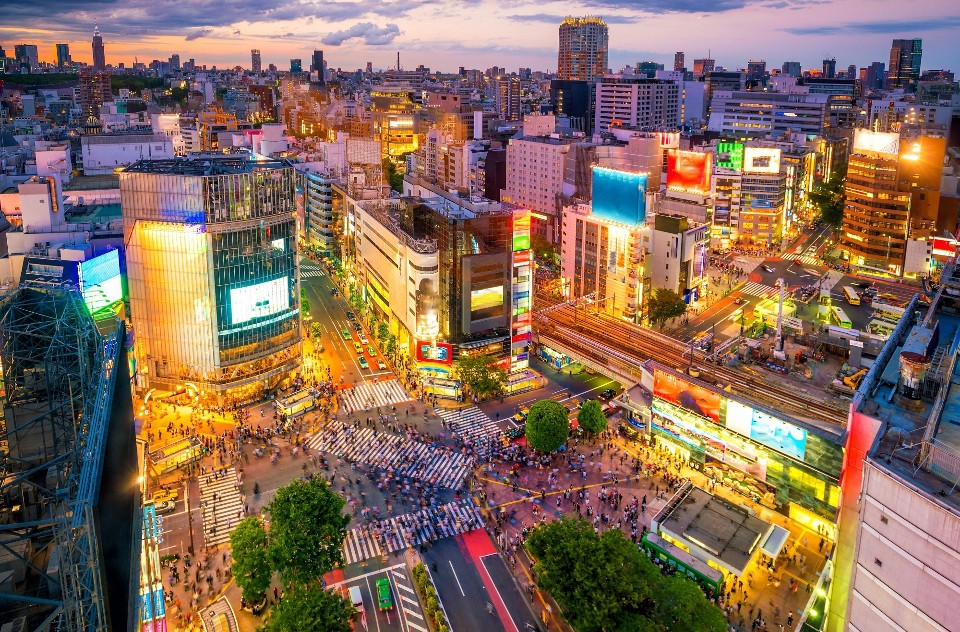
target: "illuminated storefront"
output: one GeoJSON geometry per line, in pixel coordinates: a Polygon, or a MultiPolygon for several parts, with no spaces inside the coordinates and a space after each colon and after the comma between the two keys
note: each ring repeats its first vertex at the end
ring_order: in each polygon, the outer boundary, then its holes
{"type": "Polygon", "coordinates": [[[159,546],[162,542],[162,518],[156,514],[152,501],[142,509],[142,526],[139,597],[138,609],[140,613],[140,622],[139,631],[144,632],[167,632],[164,593],[159,555],[159,546]]]}
{"type": "Polygon", "coordinates": [[[120,175],[131,311],[136,338],[136,387],[181,391],[187,382],[198,384],[201,395],[227,396],[240,401],[256,399],[282,382],[299,365],[301,336],[297,264],[298,246],[295,212],[295,174],[292,164],[279,160],[253,161],[248,153],[198,160],[143,161],[132,166],[120,175]]]}
{"type": "Polygon", "coordinates": [[[511,329],[511,357],[510,372],[523,370],[529,366],[529,355],[531,340],[531,315],[534,267],[530,235],[531,215],[528,209],[519,209],[514,212],[513,225],[513,261],[511,329]]]}
{"type": "Polygon", "coordinates": [[[839,501],[839,479],[842,462],[842,448],[838,440],[834,440],[818,429],[753,403],[749,404],[737,400],[708,385],[657,365],[654,374],[654,396],[651,408],[652,433],[662,447],[688,461],[690,467],[704,472],[737,492],[762,504],[806,523],[818,518],[834,522],[839,501]]]}

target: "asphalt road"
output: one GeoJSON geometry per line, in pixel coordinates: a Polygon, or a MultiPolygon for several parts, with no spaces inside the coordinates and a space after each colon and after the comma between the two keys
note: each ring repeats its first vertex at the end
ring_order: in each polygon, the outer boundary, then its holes
{"type": "Polygon", "coordinates": [[[342,585],[343,593],[349,597],[349,589],[354,586],[358,587],[362,595],[363,607],[362,618],[357,622],[356,629],[360,630],[364,629],[373,632],[416,632],[427,627],[424,621],[424,614],[413,587],[413,582],[404,564],[398,564],[388,568],[378,569],[346,580],[342,585]],[[393,607],[381,611],[378,606],[377,581],[385,578],[390,582],[390,591],[393,607]]]}

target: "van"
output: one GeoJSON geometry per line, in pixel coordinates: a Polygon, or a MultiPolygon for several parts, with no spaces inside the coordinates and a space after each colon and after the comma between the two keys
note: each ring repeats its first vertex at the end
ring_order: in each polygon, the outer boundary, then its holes
{"type": "Polygon", "coordinates": [[[349,589],[349,596],[354,608],[359,611],[363,611],[364,607],[362,593],[359,586],[351,586],[349,589]]]}

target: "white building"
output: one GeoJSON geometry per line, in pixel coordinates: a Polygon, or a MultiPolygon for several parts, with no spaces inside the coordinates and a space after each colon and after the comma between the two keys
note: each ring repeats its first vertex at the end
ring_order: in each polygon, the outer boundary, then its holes
{"type": "Polygon", "coordinates": [[[612,124],[636,128],[653,130],[667,128],[671,129],[680,124],[681,120],[680,95],[680,86],[674,81],[619,75],[609,75],[597,80],[595,98],[595,130],[606,131],[612,124]]]}
{"type": "Polygon", "coordinates": [[[81,137],[81,156],[84,173],[88,175],[100,175],[113,173],[117,170],[144,159],[153,160],[174,158],[173,143],[170,137],[160,134],[137,132],[116,132],[107,134],[85,135],[81,137]]]}
{"type": "Polygon", "coordinates": [[[809,135],[821,135],[828,120],[827,110],[829,94],[790,94],[767,92],[747,92],[719,90],[712,95],[708,130],[741,137],[760,137],[768,135],[780,136],[786,133],[797,132],[809,135]]]}
{"type": "Polygon", "coordinates": [[[566,191],[564,185],[566,156],[578,139],[554,134],[546,137],[525,137],[511,140],[507,147],[506,186],[501,195],[501,200],[531,209],[534,213],[531,231],[553,241],[559,228],[558,216],[561,196],[574,193],[572,187],[566,191]]]}

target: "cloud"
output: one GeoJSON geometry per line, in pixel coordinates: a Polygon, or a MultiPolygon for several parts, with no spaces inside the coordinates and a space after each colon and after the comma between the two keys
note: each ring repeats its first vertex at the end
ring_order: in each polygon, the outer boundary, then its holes
{"type": "Polygon", "coordinates": [[[912,37],[912,34],[960,27],[960,16],[945,16],[907,20],[890,20],[860,21],[827,26],[810,26],[786,28],[782,30],[792,34],[805,36],[810,35],[865,34],[873,35],[880,34],[901,34],[905,37],[912,37]]]}
{"type": "Polygon", "coordinates": [[[400,28],[395,24],[390,23],[381,28],[371,22],[361,22],[347,28],[326,35],[322,40],[323,45],[338,46],[351,39],[358,38],[363,39],[365,45],[384,45],[392,43],[394,39],[401,34],[400,28]]]}
{"type": "Polygon", "coordinates": [[[199,28],[188,34],[183,38],[187,41],[191,41],[205,37],[211,35],[215,30],[211,28],[199,28]]]}

